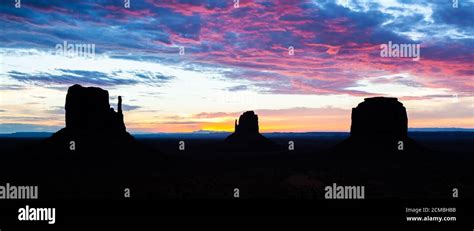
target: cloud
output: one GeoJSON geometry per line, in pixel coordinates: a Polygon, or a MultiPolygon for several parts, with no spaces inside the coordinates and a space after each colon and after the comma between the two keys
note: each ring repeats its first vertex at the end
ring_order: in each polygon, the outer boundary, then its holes
{"type": "MultiPolygon", "coordinates": [[[[274,2],[250,1],[241,2],[239,8],[234,8],[233,2],[211,1],[150,1],[136,1],[129,10],[117,3],[106,1],[90,3],[53,1],[53,2],[38,1],[25,3],[21,11],[5,6],[0,18],[5,29],[1,36],[7,47],[53,48],[55,44],[65,41],[96,44],[98,53],[136,60],[158,60],[169,63],[184,62],[196,62],[204,65],[225,66],[238,69],[243,73],[239,77],[253,82],[264,89],[253,89],[265,92],[299,94],[347,94],[357,96],[365,93],[346,89],[355,85],[357,80],[378,71],[394,74],[401,70],[420,76],[430,76],[436,79],[430,87],[434,88],[449,85],[451,89],[467,93],[470,86],[467,82],[472,75],[469,61],[474,58],[472,51],[474,36],[469,18],[473,2],[464,2],[457,8],[453,8],[451,3],[392,1],[381,3],[369,1],[278,1],[274,2]],[[380,44],[390,41],[401,43],[422,43],[422,62],[415,63],[405,60],[383,60],[379,58],[380,44]],[[454,75],[460,79],[452,86],[444,79],[454,75]],[[179,45],[186,48],[186,56],[177,56],[179,45]],[[273,76],[270,83],[258,77],[267,76],[269,70],[273,76]],[[295,47],[295,56],[288,56],[288,46],[295,47]],[[437,72],[430,70],[434,65],[438,68],[437,72]],[[77,15],[79,9],[86,13],[77,15]],[[169,57],[162,54],[175,54],[169,57]],[[281,84],[282,80],[290,85],[281,84]]],[[[81,76],[85,74],[98,76],[82,82],[106,86],[132,84],[137,80],[120,80],[107,73],[75,73],[81,76]]],[[[36,80],[46,83],[54,83],[58,81],[70,82],[76,74],[67,72],[62,75],[52,75],[41,72],[36,80]]],[[[22,81],[34,81],[27,77],[18,74],[13,76],[22,81]]],[[[143,73],[138,73],[136,77],[149,77],[143,73]]]]}
{"type": "Polygon", "coordinates": [[[8,72],[8,76],[20,82],[43,86],[53,85],[56,84],[67,85],[80,84],[84,85],[105,86],[127,85],[134,84],[138,83],[138,81],[131,79],[123,79],[108,75],[107,74],[95,71],[71,70],[61,70],[64,74],[56,74],[44,73],[32,74],[15,71],[8,72]]]}
{"type": "Polygon", "coordinates": [[[210,113],[206,112],[201,112],[203,113],[200,113],[193,115],[193,118],[201,119],[202,118],[211,118],[228,117],[235,117],[239,115],[239,114],[235,112],[235,113],[217,112],[210,113]]]}
{"type": "Polygon", "coordinates": [[[162,82],[166,82],[174,78],[173,76],[167,76],[163,74],[158,72],[142,71],[135,71],[133,72],[132,72],[135,76],[142,79],[146,81],[162,82]]]}
{"type": "Polygon", "coordinates": [[[409,113],[411,118],[420,120],[427,119],[425,120],[436,119],[449,119],[458,118],[467,119],[471,121],[471,125],[474,125],[474,104],[466,104],[458,99],[458,102],[452,102],[448,104],[441,108],[428,109],[420,110],[415,110],[409,113]]]}
{"type": "Polygon", "coordinates": [[[141,106],[131,105],[126,104],[122,104],[122,109],[125,111],[129,111],[136,110],[141,108],[141,106]]]}
{"type": "Polygon", "coordinates": [[[240,91],[247,90],[248,88],[248,86],[244,85],[237,85],[239,86],[234,86],[227,89],[230,91],[240,91]]]}
{"type": "Polygon", "coordinates": [[[25,89],[26,87],[22,85],[14,84],[16,85],[4,84],[0,84],[0,90],[5,91],[9,90],[13,90],[13,91],[25,89]]]}
{"type": "Polygon", "coordinates": [[[29,122],[42,122],[50,120],[56,120],[61,117],[55,115],[51,115],[49,116],[0,116],[0,120],[4,122],[9,121],[16,122],[14,121],[29,122]]]}
{"type": "Polygon", "coordinates": [[[65,115],[65,111],[64,106],[53,106],[48,110],[46,110],[47,113],[52,114],[61,115],[65,115]]]}
{"type": "Polygon", "coordinates": [[[0,123],[0,133],[5,133],[26,132],[55,132],[62,128],[62,127],[58,126],[40,125],[36,124],[18,123],[0,123]]]}
{"type": "Polygon", "coordinates": [[[2,79],[0,86],[7,90],[20,90],[28,89],[28,86],[40,86],[55,89],[64,90],[64,87],[74,84],[90,85],[109,88],[110,89],[116,86],[122,86],[142,84],[150,86],[162,86],[176,78],[174,72],[179,72],[180,69],[175,66],[169,66],[165,64],[143,61],[129,60],[110,58],[101,54],[93,58],[68,58],[34,49],[27,50],[23,49],[0,49],[0,53],[4,54],[3,67],[4,67],[0,75],[2,79]],[[28,65],[34,59],[35,65],[28,65]]]}

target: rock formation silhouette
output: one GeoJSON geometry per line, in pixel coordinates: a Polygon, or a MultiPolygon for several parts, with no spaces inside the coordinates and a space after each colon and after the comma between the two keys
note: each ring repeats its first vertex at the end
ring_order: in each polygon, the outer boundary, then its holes
{"type": "Polygon", "coordinates": [[[405,107],[395,98],[376,97],[372,98],[367,98],[355,108],[352,109],[351,136],[356,137],[372,136],[376,135],[378,137],[382,136],[405,137],[407,136],[408,122],[407,113],[405,107]]]}
{"type": "Polygon", "coordinates": [[[77,84],[70,87],[67,92],[65,106],[66,116],[65,121],[67,126],[54,134],[44,142],[46,148],[51,151],[60,152],[76,152],[84,154],[100,153],[100,155],[119,155],[117,154],[136,151],[142,148],[131,135],[126,130],[122,109],[122,99],[120,95],[118,98],[118,112],[110,107],[108,91],[95,87],[83,87],[77,84]]]}
{"type": "Polygon", "coordinates": [[[408,126],[408,119],[406,109],[403,105],[397,98],[381,97],[375,97],[371,98],[367,98],[355,108],[352,109],[350,137],[335,148],[339,151],[354,153],[355,150],[359,153],[373,153],[379,155],[384,155],[380,152],[396,152],[405,153],[419,148],[414,141],[407,136],[408,126]]]}
{"type": "Polygon", "coordinates": [[[122,96],[118,97],[117,111],[110,107],[108,91],[94,87],[83,87],[79,85],[74,85],[68,88],[65,105],[65,118],[66,126],[42,142],[35,151],[34,158],[41,164],[40,166],[51,181],[50,187],[54,188],[58,181],[67,179],[69,185],[65,191],[60,191],[70,197],[76,197],[76,190],[70,190],[76,187],[81,187],[81,192],[93,198],[103,198],[105,194],[109,197],[113,195],[112,191],[125,185],[135,186],[147,185],[153,170],[159,169],[163,159],[160,152],[150,149],[139,142],[126,131],[122,109],[122,96]]]}
{"type": "Polygon", "coordinates": [[[73,85],[68,90],[65,107],[66,113],[66,127],[75,130],[85,130],[125,132],[126,130],[123,120],[123,116],[121,107],[122,101],[121,96],[118,97],[118,111],[116,112],[109,106],[109,96],[108,91],[94,87],[88,87],[86,88],[79,85],[73,85]]]}
{"type": "Polygon", "coordinates": [[[271,151],[279,148],[274,143],[259,133],[258,115],[257,115],[252,111],[246,111],[239,117],[239,121],[235,120],[235,129],[234,133],[228,136],[224,141],[232,151],[233,150],[239,151],[246,150],[271,151]]]}
{"type": "Polygon", "coordinates": [[[234,130],[236,134],[255,134],[259,133],[258,116],[252,111],[247,111],[240,116],[238,122],[236,119],[235,122],[234,130]]]}

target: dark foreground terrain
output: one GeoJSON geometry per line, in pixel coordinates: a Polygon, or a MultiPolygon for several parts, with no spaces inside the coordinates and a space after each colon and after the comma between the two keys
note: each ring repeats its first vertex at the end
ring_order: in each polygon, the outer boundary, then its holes
{"type": "MultiPolygon", "coordinates": [[[[0,138],[0,167],[1,185],[37,185],[39,189],[39,200],[72,203],[79,201],[121,201],[125,200],[142,201],[156,201],[163,206],[168,199],[188,199],[235,199],[237,187],[239,199],[295,199],[301,203],[300,199],[306,199],[305,205],[318,201],[324,204],[325,187],[333,185],[365,186],[365,199],[395,203],[400,200],[410,201],[431,199],[442,200],[453,200],[453,188],[459,189],[459,198],[472,200],[474,196],[473,165],[474,155],[474,132],[413,132],[408,135],[422,147],[422,151],[406,153],[399,151],[384,153],[368,153],[345,150],[345,154],[334,148],[348,137],[348,133],[321,133],[263,134],[268,138],[280,146],[282,150],[267,152],[233,152],[222,148],[223,139],[229,134],[148,135],[136,135],[136,139],[148,150],[144,153],[140,151],[117,155],[107,152],[76,155],[72,152],[61,154],[43,153],[40,148],[43,138],[0,138]],[[294,150],[288,151],[289,141],[294,141],[294,150]],[[125,189],[130,189],[130,197],[125,197],[125,189]],[[184,150],[180,150],[180,141],[184,141],[184,150]]],[[[178,208],[174,205],[167,208],[178,208]]]]}
{"type": "Polygon", "coordinates": [[[323,133],[267,134],[268,138],[281,146],[282,150],[267,152],[234,152],[220,148],[223,139],[227,134],[208,134],[175,136],[169,135],[138,135],[136,139],[150,149],[147,153],[132,152],[127,156],[114,156],[114,153],[90,153],[79,155],[68,153],[52,155],[36,151],[43,138],[1,138],[0,143],[1,152],[0,173],[3,183],[30,185],[40,185],[41,192],[52,190],[47,194],[42,192],[43,197],[66,198],[123,197],[123,188],[129,187],[134,189],[134,197],[161,199],[166,198],[233,198],[234,188],[240,189],[240,198],[324,198],[324,187],[331,184],[365,186],[367,198],[399,197],[404,198],[443,198],[452,194],[452,188],[460,188],[464,197],[474,197],[473,169],[474,133],[466,132],[415,132],[408,134],[426,150],[408,155],[402,152],[368,154],[355,152],[349,153],[338,153],[331,150],[349,135],[345,133],[323,133]],[[288,151],[289,141],[294,141],[294,150],[288,151]],[[184,150],[180,150],[180,141],[184,141],[184,150]]]}

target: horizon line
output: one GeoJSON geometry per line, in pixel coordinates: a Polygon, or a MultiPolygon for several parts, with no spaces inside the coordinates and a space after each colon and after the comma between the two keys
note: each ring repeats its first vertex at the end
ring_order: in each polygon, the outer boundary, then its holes
{"type": "MultiPolygon", "coordinates": [[[[127,131],[133,135],[143,135],[164,134],[203,134],[220,133],[224,134],[225,133],[232,133],[235,131],[230,131],[208,130],[196,130],[198,131],[186,132],[143,132],[137,131],[139,132],[135,132],[127,131]]],[[[417,130],[421,132],[424,131],[437,131],[441,132],[458,131],[463,131],[474,132],[474,128],[454,127],[417,127],[413,128],[408,128],[408,132],[417,132],[417,130]]],[[[306,133],[350,133],[350,131],[332,131],[329,130],[325,131],[280,131],[262,132],[259,133],[264,134],[287,133],[297,133],[301,134],[306,133]]],[[[4,133],[0,132],[0,135],[16,134],[21,133],[54,133],[58,131],[19,131],[15,132],[4,133]]]]}

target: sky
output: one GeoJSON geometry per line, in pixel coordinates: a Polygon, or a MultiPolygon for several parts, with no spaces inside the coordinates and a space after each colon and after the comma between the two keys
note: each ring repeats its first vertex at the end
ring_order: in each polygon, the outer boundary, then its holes
{"type": "Polygon", "coordinates": [[[0,133],[54,131],[64,127],[64,107],[67,88],[74,84],[100,87],[109,91],[111,107],[116,108],[117,96],[123,96],[125,122],[128,130],[134,133],[147,132],[190,132],[202,130],[231,131],[236,118],[245,111],[253,110],[259,115],[260,131],[268,132],[350,131],[351,109],[368,97],[382,96],[398,98],[406,107],[411,128],[439,127],[474,128],[474,0],[439,1],[386,0],[382,1],[336,0],[274,0],[270,1],[230,0],[148,0],[112,1],[77,0],[72,1],[46,0],[4,0],[0,5],[0,133]],[[384,44],[419,47],[419,59],[408,57],[386,56],[381,53],[384,44]],[[88,52],[64,49],[83,45],[90,46],[88,52]]]}

